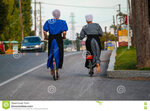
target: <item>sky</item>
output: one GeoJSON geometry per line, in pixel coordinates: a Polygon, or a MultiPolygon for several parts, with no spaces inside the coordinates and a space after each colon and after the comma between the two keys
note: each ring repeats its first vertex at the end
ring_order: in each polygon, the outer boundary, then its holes
{"type": "MultiPolygon", "coordinates": [[[[113,24],[113,15],[116,15],[117,11],[119,8],[118,4],[121,4],[121,11],[125,13],[127,13],[127,4],[126,0],[36,0],[37,2],[41,2],[42,4],[42,25],[43,23],[43,26],[46,21],[47,20],[53,18],[52,13],[52,12],[54,9],[58,9],[61,11],[61,15],[60,19],[66,20],[67,23],[69,28],[67,36],[68,39],[76,38],[72,34],[71,25],[72,27],[71,20],[71,13],[75,14],[74,15],[74,17],[75,25],[74,23],[75,29],[75,33],[80,33],[80,31],[85,24],[86,26],[85,15],[90,14],[92,14],[94,18],[93,17],[93,22],[98,23],[99,23],[103,30],[104,32],[104,27],[107,26],[107,31],[110,31],[110,25],[113,24]],[[62,6],[64,5],[72,5],[70,6],[62,6]],[[78,7],[70,7],[72,6],[80,6],[78,7]],[[60,6],[57,5],[62,5],[60,6]]],[[[39,10],[39,4],[37,4],[37,27],[39,30],[39,10]]],[[[34,10],[34,5],[32,2],[32,10],[34,10]]],[[[34,18],[33,20],[33,30],[34,28],[34,18]]],[[[34,0],[31,1],[34,2],[34,0]]]]}

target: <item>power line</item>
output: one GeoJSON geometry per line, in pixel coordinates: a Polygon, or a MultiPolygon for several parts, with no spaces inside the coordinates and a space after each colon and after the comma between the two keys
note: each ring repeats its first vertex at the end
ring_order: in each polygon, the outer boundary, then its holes
{"type": "MultiPolygon", "coordinates": [[[[60,4],[55,4],[49,3],[41,2],[41,4],[48,5],[61,6],[72,7],[85,8],[91,8],[104,9],[115,9],[113,8],[117,5],[114,6],[106,7],[101,7],[87,6],[76,5],[72,5],[60,4]]],[[[125,7],[124,6],[124,8],[125,8],[125,7]]]]}

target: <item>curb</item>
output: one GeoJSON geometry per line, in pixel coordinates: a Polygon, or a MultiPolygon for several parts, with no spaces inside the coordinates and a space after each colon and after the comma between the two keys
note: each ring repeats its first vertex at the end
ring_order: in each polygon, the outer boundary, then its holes
{"type": "Polygon", "coordinates": [[[108,67],[107,71],[114,71],[114,66],[116,59],[115,61],[116,53],[116,49],[114,49],[111,53],[111,54],[108,67]]]}
{"type": "Polygon", "coordinates": [[[107,77],[110,78],[128,78],[139,77],[143,77],[147,78],[150,77],[150,71],[134,71],[120,70],[122,71],[118,70],[120,71],[107,71],[107,77]]]}

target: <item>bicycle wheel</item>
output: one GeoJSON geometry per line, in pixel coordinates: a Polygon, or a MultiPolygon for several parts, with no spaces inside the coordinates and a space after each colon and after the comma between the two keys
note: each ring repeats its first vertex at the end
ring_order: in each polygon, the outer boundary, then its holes
{"type": "Polygon", "coordinates": [[[53,61],[53,68],[54,66],[53,71],[54,73],[53,78],[56,82],[57,78],[57,73],[56,62],[54,58],[53,61]]]}
{"type": "Polygon", "coordinates": [[[89,63],[90,69],[89,73],[91,78],[93,75],[93,70],[91,60],[89,63]]]}

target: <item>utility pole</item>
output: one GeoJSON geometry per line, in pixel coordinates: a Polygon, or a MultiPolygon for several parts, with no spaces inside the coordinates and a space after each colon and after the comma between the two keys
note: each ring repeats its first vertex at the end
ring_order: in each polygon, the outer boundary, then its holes
{"type": "Polygon", "coordinates": [[[36,35],[36,0],[34,0],[34,18],[35,24],[34,22],[35,28],[35,37],[36,35]]]}
{"type": "Polygon", "coordinates": [[[19,4],[20,16],[20,22],[21,28],[21,32],[22,42],[24,39],[23,26],[22,14],[21,1],[22,0],[19,0],[19,4]]]}
{"type": "Polygon", "coordinates": [[[119,14],[121,11],[121,4],[118,4],[119,8],[119,14]]]}
{"type": "MultiPolygon", "coordinates": [[[[119,4],[119,17],[121,13],[121,4],[119,4]]],[[[120,29],[121,27],[121,17],[120,19],[120,29]]]]}
{"type": "Polygon", "coordinates": [[[132,9],[131,4],[131,0],[126,1],[128,2],[129,6],[129,14],[132,14],[131,7],[132,9]]]}
{"type": "Polygon", "coordinates": [[[105,26],[105,35],[106,45],[106,49],[107,47],[107,26],[105,26]]]}
{"type": "MultiPolygon", "coordinates": [[[[136,1],[134,0],[131,1],[131,13],[130,16],[131,16],[131,21],[132,21],[132,31],[133,31],[132,44],[133,47],[136,47],[135,29],[136,29],[136,26],[135,26],[135,20],[136,20],[136,8],[137,8],[136,5],[135,5],[136,1]],[[132,15],[132,16],[131,15],[132,15]]],[[[131,23],[130,23],[131,24],[131,23]]]]}
{"type": "Polygon", "coordinates": [[[117,49],[116,37],[117,36],[116,31],[115,18],[114,14],[113,16],[113,22],[114,26],[115,38],[115,43],[117,49]]]}
{"type": "Polygon", "coordinates": [[[116,34],[118,38],[118,28],[119,30],[118,23],[118,16],[116,14],[116,24],[117,28],[116,26],[117,30],[116,28],[116,34]]]}
{"type": "Polygon", "coordinates": [[[74,13],[71,13],[71,17],[70,15],[71,19],[71,23],[70,21],[71,25],[71,28],[72,32],[71,37],[72,35],[71,39],[72,37],[72,46],[73,44],[74,46],[73,41],[75,34],[75,28],[74,23],[75,25],[74,16],[75,18],[74,13]]]}
{"type": "Polygon", "coordinates": [[[71,17],[70,15],[71,19],[71,23],[70,21],[71,25],[72,35],[72,39],[74,39],[75,32],[75,28],[74,23],[75,25],[74,16],[75,18],[74,13],[71,13],[71,17]]]}
{"type": "Polygon", "coordinates": [[[40,8],[40,30],[39,34],[42,39],[43,39],[42,32],[42,21],[41,8],[41,2],[39,2],[40,8]]]}
{"type": "Polygon", "coordinates": [[[127,18],[128,30],[128,49],[130,49],[130,45],[129,42],[130,44],[129,38],[130,40],[130,36],[129,33],[130,35],[129,22],[129,4],[128,0],[127,1],[127,18]]]}

